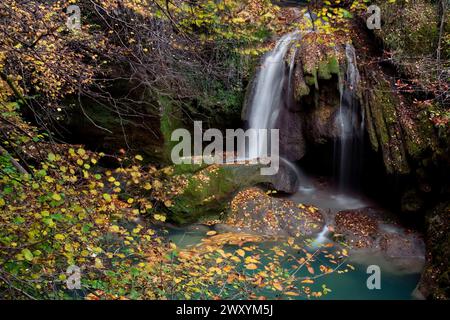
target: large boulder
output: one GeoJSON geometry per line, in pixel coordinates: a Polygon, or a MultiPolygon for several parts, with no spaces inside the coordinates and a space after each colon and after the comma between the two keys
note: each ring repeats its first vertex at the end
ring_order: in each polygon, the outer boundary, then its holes
{"type": "Polygon", "coordinates": [[[169,219],[178,224],[184,224],[197,222],[205,218],[217,217],[228,209],[229,202],[236,193],[244,188],[265,182],[270,182],[271,176],[267,176],[261,175],[260,171],[262,167],[260,164],[250,164],[239,163],[235,164],[211,165],[201,164],[197,165],[191,164],[184,164],[172,166],[160,170],[159,175],[160,179],[154,184],[154,197],[160,202],[161,206],[167,210],[169,219]]]}

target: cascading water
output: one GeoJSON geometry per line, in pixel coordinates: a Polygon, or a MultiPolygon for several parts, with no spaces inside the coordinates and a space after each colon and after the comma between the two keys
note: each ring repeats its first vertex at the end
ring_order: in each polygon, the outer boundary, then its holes
{"type": "Polygon", "coordinates": [[[351,44],[347,44],[345,48],[347,67],[345,77],[339,81],[340,97],[340,106],[337,118],[337,124],[340,131],[339,139],[335,142],[335,162],[337,165],[337,178],[341,191],[353,186],[357,185],[360,174],[361,168],[364,127],[364,113],[359,104],[357,91],[359,85],[360,77],[357,66],[355,49],[351,44]]]}
{"type": "MultiPolygon", "coordinates": [[[[248,125],[250,129],[271,129],[280,128],[281,124],[278,118],[284,107],[290,103],[293,98],[293,80],[295,67],[295,60],[298,48],[293,48],[294,40],[300,40],[300,34],[296,32],[283,36],[277,43],[272,51],[266,55],[253,86],[247,112],[248,125]]],[[[359,173],[364,127],[364,119],[358,101],[357,91],[360,79],[357,67],[355,50],[352,45],[347,45],[345,49],[347,68],[343,77],[339,79],[340,97],[340,104],[336,119],[340,137],[336,139],[335,154],[337,166],[337,173],[341,191],[349,186],[358,177],[359,173]]],[[[323,194],[317,193],[316,187],[296,165],[281,157],[281,161],[289,172],[296,175],[297,181],[301,182],[299,186],[299,193],[311,203],[327,197],[331,207],[337,207],[341,205],[348,209],[349,200],[340,198],[334,199],[332,195],[325,192],[323,194]]],[[[267,137],[258,137],[258,143],[249,146],[248,158],[252,159],[257,158],[265,150],[264,145],[267,141],[267,137]]],[[[328,227],[324,227],[315,240],[315,244],[319,245],[327,241],[328,227]]]]}
{"type": "Polygon", "coordinates": [[[329,241],[330,241],[328,237],[327,236],[330,232],[329,226],[325,225],[322,230],[316,237],[311,244],[311,248],[316,249],[322,246],[323,244],[328,242],[329,241]]]}
{"type": "MultiPolygon", "coordinates": [[[[282,106],[283,97],[282,96],[283,88],[291,72],[286,73],[285,58],[292,45],[293,41],[299,38],[299,32],[294,32],[283,36],[277,43],[274,49],[266,55],[257,77],[252,93],[252,98],[249,105],[248,125],[250,129],[274,129],[282,106]]],[[[262,151],[264,146],[267,142],[267,137],[259,137],[257,144],[249,146],[249,151],[248,158],[258,158],[262,151]]]]}

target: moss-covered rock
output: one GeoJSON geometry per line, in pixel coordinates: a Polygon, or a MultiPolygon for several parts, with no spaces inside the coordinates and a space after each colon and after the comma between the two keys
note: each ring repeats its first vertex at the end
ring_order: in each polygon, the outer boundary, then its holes
{"type": "Polygon", "coordinates": [[[183,127],[181,111],[181,108],[177,107],[168,97],[162,96],[158,96],[158,102],[160,109],[160,131],[162,135],[163,143],[163,149],[162,153],[165,161],[169,162],[172,148],[179,142],[175,141],[171,141],[172,132],[176,129],[183,127]]]}
{"type": "Polygon", "coordinates": [[[372,146],[375,151],[381,151],[387,172],[391,174],[393,173],[406,174],[410,172],[410,167],[407,158],[407,152],[403,140],[403,131],[399,121],[399,115],[397,108],[400,104],[399,98],[394,92],[389,82],[385,80],[382,73],[373,71],[368,71],[369,76],[366,77],[366,83],[370,83],[372,90],[365,91],[364,95],[365,111],[367,128],[372,146]]]}
{"type": "Polygon", "coordinates": [[[161,201],[169,212],[168,216],[170,220],[179,224],[185,224],[199,221],[205,218],[217,217],[227,209],[229,202],[236,193],[243,188],[264,182],[270,182],[270,177],[260,175],[261,165],[245,164],[225,164],[223,165],[176,165],[163,170],[165,173],[162,178],[162,183],[157,183],[155,197],[161,201]]]}

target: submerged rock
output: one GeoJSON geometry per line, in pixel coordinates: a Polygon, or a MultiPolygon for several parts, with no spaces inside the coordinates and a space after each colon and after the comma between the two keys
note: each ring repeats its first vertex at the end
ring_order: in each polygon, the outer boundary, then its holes
{"type": "Polygon", "coordinates": [[[425,262],[425,245],[421,235],[418,233],[403,227],[396,222],[389,213],[369,207],[353,210],[347,210],[338,212],[335,218],[336,228],[335,226],[336,233],[334,237],[349,246],[355,254],[372,254],[380,255],[394,267],[396,271],[412,273],[417,273],[422,270],[425,262]]]}
{"type": "Polygon", "coordinates": [[[273,236],[288,236],[297,237],[308,236],[317,233],[323,228],[324,222],[323,216],[319,210],[313,206],[297,205],[291,201],[272,197],[261,190],[256,188],[250,188],[238,193],[231,202],[231,211],[224,222],[233,229],[241,231],[273,236]]]}

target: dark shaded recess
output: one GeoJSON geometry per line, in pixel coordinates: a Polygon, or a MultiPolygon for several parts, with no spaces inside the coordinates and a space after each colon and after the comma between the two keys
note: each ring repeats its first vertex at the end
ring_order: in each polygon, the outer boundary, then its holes
{"type": "Polygon", "coordinates": [[[102,151],[109,154],[117,154],[121,149],[137,153],[141,153],[151,160],[156,160],[160,158],[163,139],[159,127],[158,105],[151,97],[144,88],[136,87],[134,83],[126,81],[117,81],[107,90],[111,97],[111,101],[100,99],[94,99],[87,97],[82,97],[79,102],[77,97],[66,99],[67,114],[63,121],[63,126],[67,129],[59,135],[65,142],[76,144],[83,144],[89,149],[96,151],[102,151]],[[112,98],[120,103],[117,108],[111,103],[112,98]]]}

